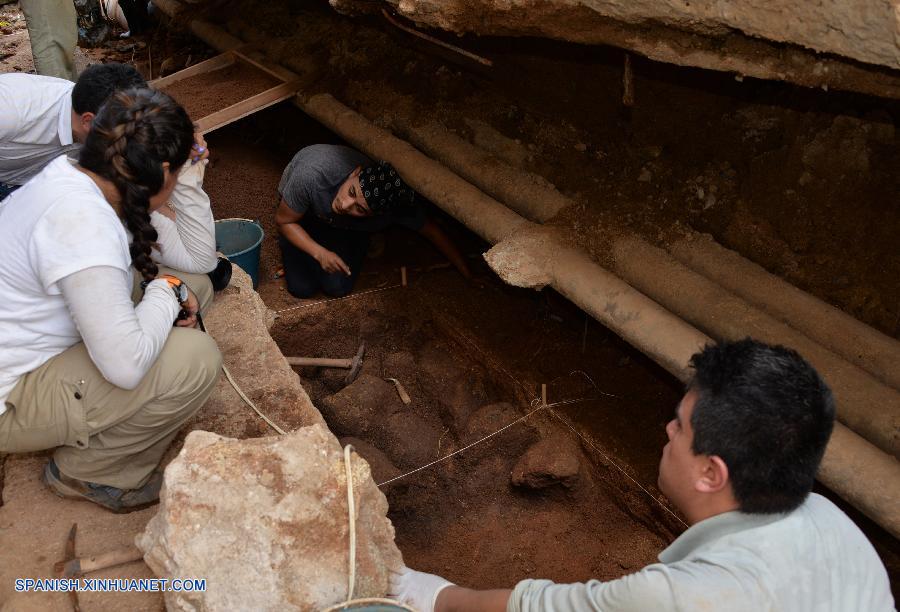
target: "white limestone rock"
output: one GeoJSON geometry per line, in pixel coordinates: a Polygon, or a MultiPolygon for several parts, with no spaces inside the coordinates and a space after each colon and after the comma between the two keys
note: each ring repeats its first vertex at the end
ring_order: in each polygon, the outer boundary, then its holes
{"type": "MultiPolygon", "coordinates": [[[[206,578],[206,592],[166,593],[166,605],[169,610],[319,610],[343,601],[347,598],[349,538],[345,469],[342,448],[325,426],[313,425],[279,437],[237,440],[202,431],[190,433],[179,456],[167,467],[159,511],[136,541],[150,567],[160,578],[206,578]]],[[[401,565],[402,557],[394,542],[394,529],[386,515],[388,502],[372,481],[369,465],[354,452],[351,462],[356,514],[356,576],[354,597],[381,597],[387,592],[389,568],[401,565]]]]}

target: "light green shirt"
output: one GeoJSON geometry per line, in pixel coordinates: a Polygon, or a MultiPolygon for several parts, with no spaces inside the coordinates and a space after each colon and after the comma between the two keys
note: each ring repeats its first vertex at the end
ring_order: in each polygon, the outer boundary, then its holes
{"type": "Polygon", "coordinates": [[[812,494],[798,509],[788,514],[758,515],[730,512],[712,517],[692,526],[659,555],[660,562],[617,580],[563,585],[544,580],[524,580],[516,585],[507,607],[507,612],[671,612],[704,611],[751,612],[781,611],[788,612],[879,612],[895,610],[886,570],[871,544],[853,522],[832,503],[820,495],[812,494]]]}

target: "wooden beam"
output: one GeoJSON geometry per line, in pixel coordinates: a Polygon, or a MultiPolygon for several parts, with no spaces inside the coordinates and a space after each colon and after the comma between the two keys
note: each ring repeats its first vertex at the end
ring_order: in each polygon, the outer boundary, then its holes
{"type": "Polygon", "coordinates": [[[235,63],[237,58],[234,53],[229,51],[174,73],[168,76],[156,79],[147,84],[154,89],[164,89],[179,81],[212,71],[228,67],[235,63]]]}
{"type": "Polygon", "coordinates": [[[199,119],[196,123],[198,131],[204,134],[228,124],[267,107],[294,96],[301,85],[295,81],[283,83],[251,97],[199,119]]]}

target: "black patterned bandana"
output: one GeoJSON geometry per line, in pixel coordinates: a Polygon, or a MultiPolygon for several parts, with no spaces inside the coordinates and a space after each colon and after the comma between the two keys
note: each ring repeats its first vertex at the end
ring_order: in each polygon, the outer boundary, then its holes
{"type": "Polygon", "coordinates": [[[402,179],[390,163],[382,161],[361,171],[359,178],[362,193],[373,215],[379,215],[398,212],[403,209],[409,209],[414,205],[415,193],[402,179]]]}

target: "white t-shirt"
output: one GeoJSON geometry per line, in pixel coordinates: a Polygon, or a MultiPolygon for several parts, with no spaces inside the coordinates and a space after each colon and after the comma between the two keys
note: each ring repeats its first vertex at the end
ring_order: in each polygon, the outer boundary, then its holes
{"type": "Polygon", "coordinates": [[[163,279],[150,283],[138,308],[130,302],[133,278],[127,233],[123,224],[92,179],[60,156],[29,182],[6,199],[0,207],[0,303],[0,414],[6,411],[5,401],[19,378],[83,339],[93,360],[107,379],[122,387],[136,385],[158,355],[179,309],[176,298],[163,279]],[[81,330],[60,287],[66,283],[82,318],[81,330]]]}
{"type": "Polygon", "coordinates": [[[76,149],[78,145],[73,143],[71,119],[73,82],[49,76],[11,73],[0,75],[0,152],[0,182],[16,185],[21,185],[35,175],[49,162],[60,155],[76,149]]]}
{"type": "Polygon", "coordinates": [[[524,580],[516,586],[508,602],[507,612],[687,612],[702,611],[755,612],[891,612],[894,605],[887,573],[875,550],[860,530],[840,509],[820,495],[811,494],[799,508],[789,514],[759,515],[730,512],[711,517],[692,526],[659,555],[660,562],[617,580],[602,582],[595,580],[577,584],[555,584],[546,580],[524,580]]]}

